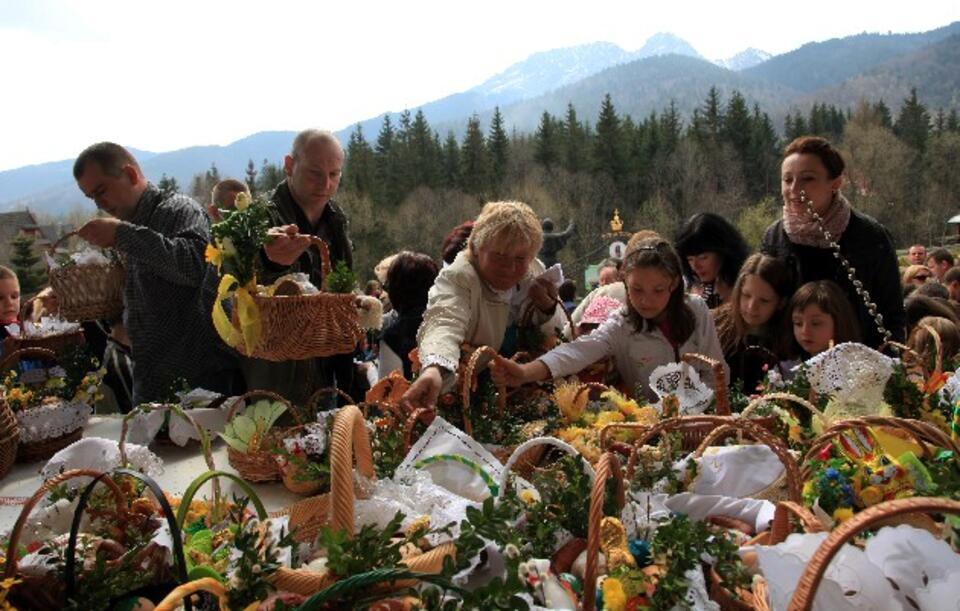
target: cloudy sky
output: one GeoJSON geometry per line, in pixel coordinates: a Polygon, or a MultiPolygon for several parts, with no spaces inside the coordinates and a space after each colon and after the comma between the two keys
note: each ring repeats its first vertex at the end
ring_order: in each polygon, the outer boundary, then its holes
{"type": "Polygon", "coordinates": [[[388,110],[412,107],[473,86],[536,51],[604,40],[634,51],[656,32],[671,32],[687,40],[706,58],[725,58],[751,46],[777,55],[806,43],[865,32],[910,32],[930,30],[960,19],[960,2],[950,0],[883,3],[854,0],[809,0],[799,4],[766,0],[696,1],[528,0],[437,0],[316,2],[215,0],[0,0],[0,170],[73,157],[89,143],[105,139],[156,152],[203,144],[226,144],[255,132],[318,126],[336,130],[388,110]]]}

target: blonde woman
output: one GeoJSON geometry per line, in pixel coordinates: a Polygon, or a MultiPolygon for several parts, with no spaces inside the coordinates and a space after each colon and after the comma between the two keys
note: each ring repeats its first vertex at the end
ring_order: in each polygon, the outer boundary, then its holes
{"type": "Polygon", "coordinates": [[[407,408],[433,407],[442,389],[452,388],[460,355],[461,344],[488,345],[499,350],[503,344],[507,329],[529,306],[534,308],[533,322],[548,330],[562,326],[563,313],[556,305],[556,283],[542,275],[545,269],[535,257],[542,244],[543,236],[540,221],[529,206],[520,202],[493,202],[485,205],[475,223],[466,248],[458,254],[453,263],[441,271],[429,293],[427,308],[417,335],[421,374],[404,395],[403,402],[407,408]]]}

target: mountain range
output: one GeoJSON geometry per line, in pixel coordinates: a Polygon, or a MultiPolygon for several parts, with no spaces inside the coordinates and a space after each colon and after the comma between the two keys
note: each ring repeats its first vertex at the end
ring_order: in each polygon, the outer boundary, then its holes
{"type": "MultiPolygon", "coordinates": [[[[604,95],[609,93],[618,112],[639,118],[670,105],[671,100],[686,118],[704,100],[711,86],[716,86],[724,98],[738,89],[751,105],[757,103],[779,126],[787,112],[806,112],[815,101],[850,107],[862,98],[883,99],[895,113],[912,86],[917,88],[919,99],[931,109],[960,107],[960,21],[928,32],[909,34],[863,34],[808,44],[775,57],[752,47],[726,60],[708,61],[684,40],[666,32],[652,36],[641,48],[631,52],[606,41],[535,53],[471,89],[420,106],[431,126],[444,136],[450,131],[461,136],[468,117],[476,113],[486,125],[495,106],[501,108],[508,130],[533,133],[544,110],[559,116],[572,102],[580,117],[594,122],[604,95]]],[[[259,132],[225,146],[197,146],[161,153],[133,149],[147,176],[155,182],[163,174],[174,177],[183,186],[189,185],[192,176],[215,164],[223,176],[241,177],[250,158],[258,167],[264,159],[277,164],[291,145],[293,131],[259,132]]],[[[71,176],[72,160],[62,160],[0,172],[0,211],[28,206],[36,212],[61,214],[84,201],[71,176]]],[[[398,112],[388,112],[344,128],[338,134],[344,143],[358,125],[368,140],[374,140],[386,114],[396,121],[398,112]]]]}

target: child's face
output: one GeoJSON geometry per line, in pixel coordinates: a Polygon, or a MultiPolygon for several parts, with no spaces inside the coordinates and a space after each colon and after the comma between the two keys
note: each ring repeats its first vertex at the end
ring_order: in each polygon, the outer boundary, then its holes
{"type": "Polygon", "coordinates": [[[651,267],[637,267],[628,272],[625,279],[629,300],[632,307],[645,319],[655,319],[664,311],[669,301],[672,291],[676,289],[680,278],[672,278],[659,268],[651,267]]]}
{"type": "Polygon", "coordinates": [[[815,304],[811,304],[802,309],[796,309],[792,314],[792,321],[795,338],[804,350],[810,355],[814,355],[824,351],[830,347],[830,343],[834,337],[834,319],[815,304]]]}
{"type": "Polygon", "coordinates": [[[17,320],[20,309],[20,289],[18,280],[15,278],[0,279],[0,321],[9,322],[17,320]]]}
{"type": "Polygon", "coordinates": [[[779,307],[781,300],[771,285],[756,274],[748,274],[744,279],[741,289],[739,303],[740,313],[745,323],[751,327],[758,327],[768,323],[779,307]]]}

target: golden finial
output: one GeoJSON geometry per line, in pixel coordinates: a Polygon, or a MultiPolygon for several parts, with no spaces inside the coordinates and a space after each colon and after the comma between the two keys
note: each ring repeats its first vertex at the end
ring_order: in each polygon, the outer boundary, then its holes
{"type": "Polygon", "coordinates": [[[618,209],[615,209],[613,217],[610,221],[610,227],[612,233],[616,234],[621,232],[623,228],[623,223],[620,218],[618,209]]]}

